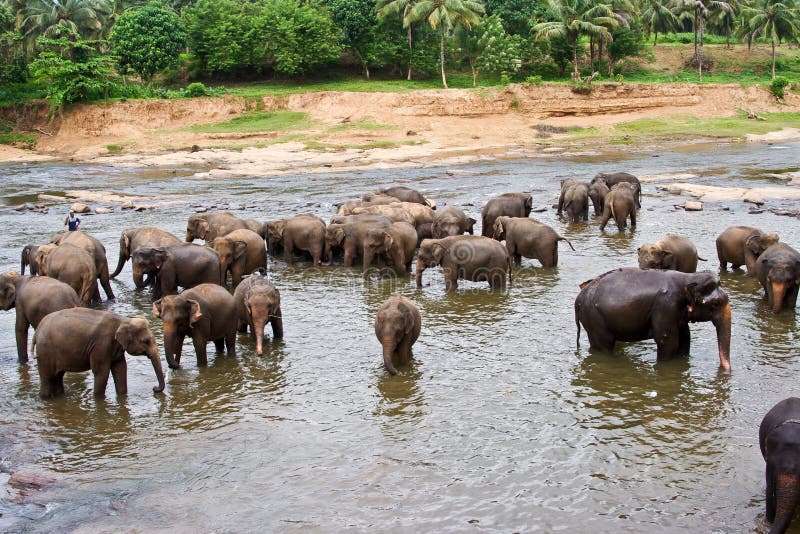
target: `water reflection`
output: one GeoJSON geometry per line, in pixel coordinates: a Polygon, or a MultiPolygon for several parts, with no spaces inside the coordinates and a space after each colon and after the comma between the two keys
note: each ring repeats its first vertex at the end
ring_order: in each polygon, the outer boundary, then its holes
{"type": "Polygon", "coordinates": [[[396,422],[411,423],[425,415],[426,402],[419,383],[423,376],[424,364],[413,357],[410,364],[398,368],[398,374],[394,376],[388,374],[381,367],[377,384],[380,395],[375,411],[375,415],[381,415],[391,418],[396,422]]]}

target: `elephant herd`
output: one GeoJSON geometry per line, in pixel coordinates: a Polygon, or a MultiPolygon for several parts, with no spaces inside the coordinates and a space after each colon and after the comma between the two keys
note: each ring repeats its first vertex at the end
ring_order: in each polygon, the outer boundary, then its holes
{"type": "MultiPolygon", "coordinates": [[[[552,228],[530,217],[533,197],[525,192],[502,193],[489,200],[481,210],[481,235],[474,235],[476,221],[455,205],[440,207],[415,189],[393,186],[341,204],[329,223],[311,213],[263,223],[224,212],[190,215],[184,241],[157,227],[128,228],[122,232],[117,267],[110,275],[104,245],[81,230],[56,234],[50,243],[22,248],[20,273],[0,274],[0,309],[16,308],[16,337],[19,362],[26,362],[28,326],[36,328],[30,353],[37,353],[41,398],[63,395],[64,372],[93,370],[95,396],[104,395],[110,373],[119,396],[127,392],[125,352],[150,358],[157,378],[156,393],[164,389],[164,376],[156,342],[144,316],[125,317],[87,307],[100,299],[98,281],[109,299],[115,298],[109,283],[130,260],[136,289],[153,286],[152,315],[163,322],[163,344],[168,367],[179,368],[185,337],[192,339],[197,365],[207,365],[207,343],[213,341],[217,351],[235,355],[237,332],[251,331],[259,356],[263,351],[264,329],[269,322],[274,339],[283,338],[283,322],[279,290],[266,278],[267,256],[281,256],[290,264],[304,254],[316,266],[331,265],[339,256],[346,267],[361,261],[364,277],[378,275],[409,276],[416,256],[415,283],[422,288],[424,271],[440,266],[447,292],[457,289],[459,280],[488,283],[491,289],[503,289],[511,280],[512,264],[520,264],[522,257],[538,260],[545,269],[558,266],[558,242],[574,245],[552,228]],[[233,292],[226,287],[229,273],[233,292]]],[[[616,269],[582,283],[574,304],[578,345],[582,326],[592,349],[613,352],[616,341],[631,342],[654,338],[659,361],[690,354],[690,322],[710,321],[716,328],[721,370],[730,372],[731,306],[717,276],[710,271],[696,272],[699,258],[695,245],[683,236],[668,235],[655,243],[642,245],[637,251],[639,268],[616,269]]],[[[760,282],[773,312],[795,307],[800,279],[800,254],[774,234],[740,225],[723,230],[715,243],[721,270],[743,266],[760,282]]],[[[765,416],[760,433],[761,448],[767,463],[767,516],[776,532],[784,530],[800,497],[800,399],[786,399],[765,416]]],[[[571,224],[589,220],[589,200],[602,230],[612,217],[620,231],[634,226],[641,203],[641,183],[628,173],[600,174],[588,183],[562,180],[557,209],[571,224]]],[[[387,373],[396,374],[398,365],[408,364],[421,330],[421,313],[409,298],[393,294],[377,311],[374,327],[387,373]]]]}

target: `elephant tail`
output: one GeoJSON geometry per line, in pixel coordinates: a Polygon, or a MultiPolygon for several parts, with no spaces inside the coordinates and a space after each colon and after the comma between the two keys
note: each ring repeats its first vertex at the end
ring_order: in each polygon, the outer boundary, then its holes
{"type": "Polygon", "coordinates": [[[576,300],[574,307],[575,311],[575,321],[577,329],[576,342],[577,348],[580,348],[580,341],[581,327],[579,319],[580,307],[580,303],[576,300]]]}
{"type": "Polygon", "coordinates": [[[575,250],[571,242],[566,238],[560,235],[557,235],[558,240],[562,240],[568,243],[568,244],[573,251],[575,251],[575,250]]]}
{"type": "Polygon", "coordinates": [[[37,342],[37,334],[35,330],[33,337],[30,349],[30,356],[31,360],[36,358],[35,349],[37,342]]]}

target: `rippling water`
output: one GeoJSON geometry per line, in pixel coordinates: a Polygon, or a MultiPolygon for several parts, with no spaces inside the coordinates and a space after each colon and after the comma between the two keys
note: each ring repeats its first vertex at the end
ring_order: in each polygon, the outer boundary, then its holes
{"type": "MultiPolygon", "coordinates": [[[[644,187],[644,207],[635,233],[600,235],[596,221],[569,227],[551,211],[533,215],[571,239],[577,251],[561,245],[559,269],[548,271],[525,259],[508,291],[491,293],[481,284],[462,284],[458,292],[447,296],[436,268],[425,272],[425,288],[417,290],[412,279],[364,283],[358,269],[322,268],[271,261],[271,275],[282,294],[286,340],[266,343],[264,357],[257,357],[251,339],[240,334],[237,358],[211,355],[208,368],[197,368],[188,345],[182,369],[168,371],[165,394],[153,395],[154,375],[146,358],[128,356],[129,395],[118,399],[110,386],[105,400],[94,400],[88,373],[67,374],[64,398],[40,402],[36,366],[17,366],[12,311],[0,313],[0,451],[6,469],[51,474],[58,483],[19,502],[0,500],[1,530],[66,531],[133,530],[294,531],[551,531],[592,528],[599,532],[722,532],[765,531],[763,464],[757,445],[757,426],[776,401],[798,393],[797,323],[795,313],[770,314],[756,281],[738,272],[721,276],[733,304],[732,376],[718,377],[715,334],[710,322],[692,325],[692,357],[656,364],[653,342],[620,345],[615,355],[589,354],[585,333],[577,350],[572,304],[580,282],[613,268],[636,265],[636,247],[672,232],[692,237],[708,269],[718,269],[713,239],[728,225],[743,224],[779,231],[785,243],[800,245],[797,219],[749,212],[742,202],[707,204],[703,212],[686,214],[672,206],[685,201],[658,191],[651,182],[644,187]],[[395,291],[417,303],[424,321],[413,364],[394,377],[386,375],[372,325],[377,307],[395,291]]],[[[685,172],[699,174],[698,184],[774,185],[765,174],[797,163],[800,147],[735,145],[614,157],[566,157],[490,162],[449,169],[442,168],[227,179],[199,178],[188,169],[140,170],[65,164],[0,166],[5,203],[28,202],[40,193],[85,189],[127,194],[154,194],[198,204],[229,203],[240,216],[265,220],[311,211],[328,219],[336,202],[393,182],[418,187],[440,203],[459,203],[476,219],[486,199],[502,191],[531,191],[536,205],[552,205],[561,178],[587,179],[602,170],[623,169],[638,174],[685,172]]],[[[0,210],[0,269],[18,269],[19,251],[27,243],[43,243],[63,225],[64,209],[53,209],[46,215],[0,210]]],[[[121,229],[154,224],[182,236],[191,205],[178,204],[147,212],[84,217],[82,229],[103,240],[113,270],[121,229]]],[[[129,263],[113,286],[118,299],[102,306],[122,314],[150,313],[150,294],[133,291],[129,263]]],[[[769,201],[769,205],[798,209],[795,202],[769,201]]],[[[160,342],[161,322],[150,321],[160,342]]]]}

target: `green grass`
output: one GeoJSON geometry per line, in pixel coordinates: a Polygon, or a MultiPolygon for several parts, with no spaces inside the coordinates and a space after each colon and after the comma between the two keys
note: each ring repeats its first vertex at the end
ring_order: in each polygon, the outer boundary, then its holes
{"type": "Polygon", "coordinates": [[[105,145],[105,147],[109,154],[118,154],[122,152],[124,148],[124,146],[119,144],[107,144],[109,145],[105,145]]]}
{"type": "Polygon", "coordinates": [[[20,145],[26,148],[33,148],[37,139],[36,133],[24,132],[8,132],[6,133],[0,133],[0,144],[11,145],[20,145]]]}
{"type": "Polygon", "coordinates": [[[306,113],[286,111],[269,112],[261,111],[250,111],[227,121],[216,123],[191,126],[189,130],[194,132],[209,133],[237,133],[283,131],[301,130],[309,128],[312,124],[306,113]]]}
{"type": "Polygon", "coordinates": [[[395,125],[381,124],[368,121],[369,120],[359,119],[361,120],[341,124],[330,127],[327,131],[331,133],[339,132],[343,131],[360,130],[376,131],[377,130],[395,130],[400,128],[395,125]]]}

